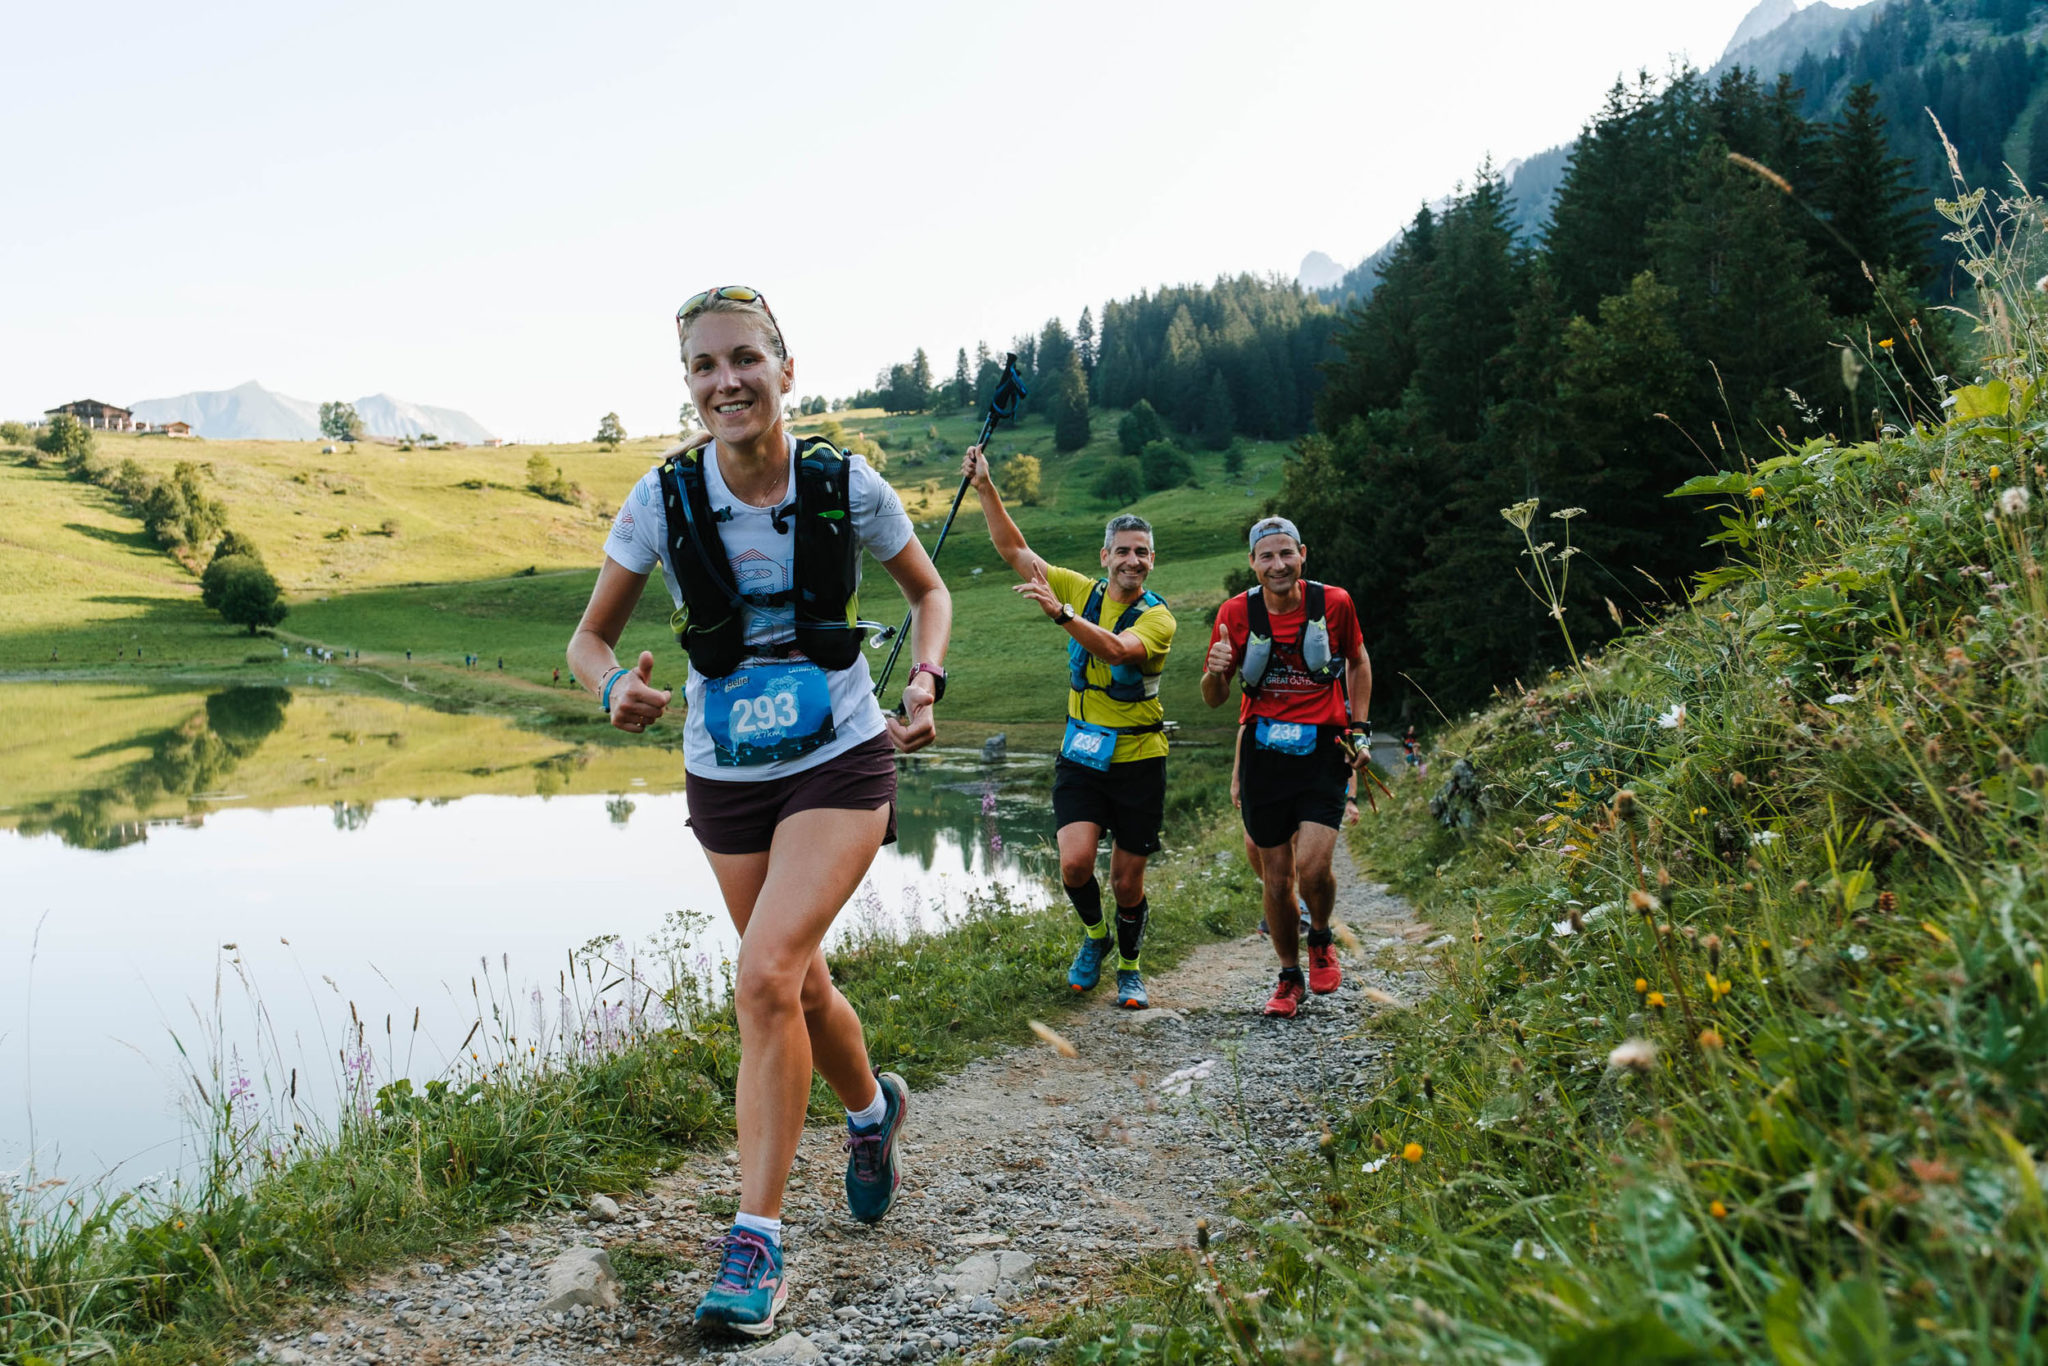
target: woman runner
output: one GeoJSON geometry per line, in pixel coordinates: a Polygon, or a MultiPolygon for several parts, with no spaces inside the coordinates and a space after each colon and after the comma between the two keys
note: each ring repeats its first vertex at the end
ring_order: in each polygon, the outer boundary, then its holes
{"type": "Polygon", "coordinates": [[[673,693],[653,686],[654,655],[643,651],[633,669],[618,664],[614,650],[655,563],[662,565],[689,653],[684,740],[688,818],[742,939],[734,991],[742,1048],[735,1106],[743,1182],[736,1220],[723,1240],[719,1274],[695,1312],[700,1324],[765,1336],[786,1298],[780,1214],[816,1068],[849,1111],[847,1197],[853,1217],[872,1224],[890,1209],[900,1180],[895,1153],[909,1099],[902,1079],[870,1068],[861,1022],[830,979],[820,942],[882,845],[895,839],[895,751],[931,744],[950,626],[950,600],[894,492],[865,461],[787,432],[781,407],[796,372],[775,318],[757,291],[733,285],[692,297],[677,315],[690,394],[710,434],[673,451],[633,489],[614,522],[596,588],[567,649],[571,670],[622,730],[639,734],[663,717],[673,693]],[[861,548],[879,559],[914,608],[913,663],[899,720],[876,705],[851,600],[861,548]]]}

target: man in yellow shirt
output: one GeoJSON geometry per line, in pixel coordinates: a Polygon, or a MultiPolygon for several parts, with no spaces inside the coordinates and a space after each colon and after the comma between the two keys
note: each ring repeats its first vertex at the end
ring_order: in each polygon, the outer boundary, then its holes
{"type": "Polygon", "coordinates": [[[979,446],[967,451],[962,473],[975,487],[995,548],[1023,581],[1014,591],[1036,603],[1066,638],[1069,689],[1066,730],[1056,768],[1053,801],[1063,885],[1086,931],[1067,978],[1074,991],[1089,991],[1097,984],[1110,944],[1095,867],[1103,832],[1114,835],[1109,873],[1116,906],[1117,1004],[1139,1010],[1148,1004],[1138,962],[1148,908],[1144,885],[1146,862],[1161,846],[1167,745],[1157,687],[1177,624],[1161,598],[1143,588],[1155,562],[1151,528],[1144,519],[1126,513],[1110,520],[1105,531],[1100,579],[1048,564],[1032,550],[1002,504],[979,446]]]}

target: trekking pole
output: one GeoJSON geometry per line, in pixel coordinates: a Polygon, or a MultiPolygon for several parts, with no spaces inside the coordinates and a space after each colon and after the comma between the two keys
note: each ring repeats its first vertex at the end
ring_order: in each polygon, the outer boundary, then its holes
{"type": "MultiPolygon", "coordinates": [[[[999,383],[992,397],[975,445],[982,448],[985,459],[987,445],[1001,421],[1014,418],[1019,400],[1027,396],[1027,390],[1015,369],[1016,353],[1007,353],[999,383]]],[[[893,633],[894,641],[874,688],[875,698],[881,698],[912,624],[912,613],[907,612],[902,626],[893,633]]],[[[971,474],[964,476],[952,502],[951,508],[930,554],[931,560],[936,561],[971,482],[971,474]]]]}

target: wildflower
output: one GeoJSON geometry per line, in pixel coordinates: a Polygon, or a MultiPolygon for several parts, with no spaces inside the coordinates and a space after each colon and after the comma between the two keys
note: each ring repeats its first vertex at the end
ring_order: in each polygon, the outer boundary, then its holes
{"type": "Polygon", "coordinates": [[[1637,888],[1630,893],[1629,901],[1632,908],[1646,919],[1652,916],[1661,907],[1657,897],[1646,891],[1637,888]]]}
{"type": "Polygon", "coordinates": [[[1828,705],[1838,705],[1851,704],[1860,700],[1853,695],[1845,693],[1835,693],[1829,695],[1825,700],[1828,705]]]}
{"type": "Polygon", "coordinates": [[[1895,339],[1888,337],[1881,340],[1877,343],[1880,349],[1889,350],[1893,348],[1895,344],[1895,339]]]}
{"type": "Polygon", "coordinates": [[[2029,490],[2024,486],[2015,486],[2002,492],[1999,499],[1999,513],[2006,518],[2017,518],[2028,510],[2030,499],[2029,490]]]}
{"type": "Polygon", "coordinates": [[[1865,945],[1858,943],[1851,945],[1847,951],[1847,955],[1851,960],[1859,963],[1867,960],[1870,955],[1870,949],[1865,945]]]}
{"type": "Polygon", "coordinates": [[[1720,978],[1710,971],[1706,978],[1712,1000],[1717,1002],[1727,995],[1732,991],[1732,982],[1728,979],[1720,978]]]}
{"type": "Polygon", "coordinates": [[[1654,1065],[1657,1055],[1657,1045],[1648,1040],[1633,1037],[1616,1046],[1608,1056],[1607,1063],[1610,1069],[1647,1073],[1654,1065]]]}
{"type": "Polygon", "coordinates": [[[1880,913],[1889,915],[1896,913],[1898,906],[1898,899],[1896,893],[1888,890],[1878,892],[1876,907],[1880,913]]]}
{"type": "Polygon", "coordinates": [[[1752,847],[1767,847],[1777,841],[1780,837],[1779,831],[1766,829],[1757,831],[1751,833],[1748,841],[1752,847]]]}
{"type": "Polygon", "coordinates": [[[1404,1146],[1401,1154],[1404,1161],[1412,1164],[1420,1161],[1424,1154],[1423,1146],[1417,1142],[1411,1141],[1404,1146]]]}
{"type": "Polygon", "coordinates": [[[1988,468],[1988,477],[1993,480],[1997,480],[2001,477],[2002,471],[2001,466],[1994,464],[1988,468]]]}
{"type": "Polygon", "coordinates": [[[1709,1211],[1711,1216],[1718,1220],[1727,1219],[1729,1211],[1724,1203],[1718,1199],[1710,1202],[1709,1211]]]}
{"type": "Polygon", "coordinates": [[[1526,532],[1538,504],[1538,500],[1529,499],[1500,510],[1500,515],[1519,530],[1526,532]]]}
{"type": "Polygon", "coordinates": [[[1730,774],[1729,783],[1732,790],[1740,791],[1746,786],[1748,781],[1745,774],[1738,770],[1730,774]]]}
{"type": "Polygon", "coordinates": [[[1624,822],[1633,818],[1636,801],[1635,793],[1630,789],[1621,789],[1615,793],[1614,804],[1616,817],[1624,822]]]}
{"type": "Polygon", "coordinates": [[[1793,895],[1803,895],[1811,889],[1811,882],[1803,878],[1795,882],[1791,889],[1793,895]]]}
{"type": "Polygon", "coordinates": [[[1702,1048],[1711,1051],[1717,1051],[1724,1047],[1723,1037],[1712,1026],[1701,1031],[1698,1041],[1702,1048]]]}
{"type": "Polygon", "coordinates": [[[1709,933],[1700,939],[1699,944],[1708,954],[1711,967],[1718,968],[1723,942],[1719,934],[1709,933]]]}
{"type": "Polygon", "coordinates": [[[1647,993],[1645,1000],[1647,1005],[1652,1008],[1660,1010],[1665,1008],[1667,1003],[1664,994],[1658,991],[1652,991],[1647,993]]]}
{"type": "Polygon", "coordinates": [[[1366,1174],[1375,1174],[1384,1168],[1390,1159],[1384,1155],[1372,1161],[1363,1164],[1361,1170],[1366,1174]]]}
{"type": "Polygon", "coordinates": [[[1635,979],[1634,988],[1638,995],[1642,995],[1648,992],[1649,988],[1646,978],[1639,977],[1635,979]]]}
{"type": "Polygon", "coordinates": [[[1766,489],[1760,485],[1751,488],[1748,492],[1748,496],[1753,500],[1760,500],[1766,495],[1766,489]]]}

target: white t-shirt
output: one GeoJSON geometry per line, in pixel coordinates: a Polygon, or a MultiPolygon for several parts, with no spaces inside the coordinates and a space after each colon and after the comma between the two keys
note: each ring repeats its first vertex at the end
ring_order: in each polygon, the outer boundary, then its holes
{"type": "MultiPolygon", "coordinates": [[[[703,717],[704,677],[690,667],[685,690],[684,758],[687,773],[725,781],[763,781],[808,770],[884,732],[884,723],[864,653],[847,670],[827,671],[835,735],[827,744],[798,758],[742,767],[719,767],[703,717]]],[[[717,530],[742,593],[777,593],[793,587],[794,519],[784,520],[785,531],[776,532],[773,508],[751,506],[732,495],[720,472],[715,441],[704,450],[707,497],[720,519],[717,530]]],[[[669,554],[669,537],[658,466],[638,481],[613,523],[604,548],[607,556],[632,572],[647,573],[658,561],[676,607],[684,602],[669,554]]],[[[858,455],[848,455],[850,516],[862,546],[879,560],[891,559],[909,543],[914,530],[896,492],[858,455]]],[[[765,647],[794,641],[794,603],[777,608],[746,607],[744,637],[747,645],[765,647]]],[[[789,505],[795,500],[794,437],[790,442],[789,505]]]]}

